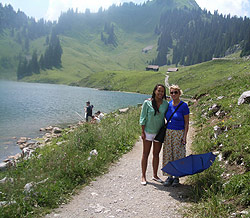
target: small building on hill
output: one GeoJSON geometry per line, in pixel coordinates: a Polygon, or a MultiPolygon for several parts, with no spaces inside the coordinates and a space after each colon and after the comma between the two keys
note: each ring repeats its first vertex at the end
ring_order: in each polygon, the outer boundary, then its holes
{"type": "Polygon", "coordinates": [[[146,71],[152,70],[153,71],[159,71],[159,66],[157,65],[149,65],[146,67],[146,71]]]}
{"type": "Polygon", "coordinates": [[[174,72],[178,71],[178,68],[168,68],[168,71],[166,72],[174,72]]]}

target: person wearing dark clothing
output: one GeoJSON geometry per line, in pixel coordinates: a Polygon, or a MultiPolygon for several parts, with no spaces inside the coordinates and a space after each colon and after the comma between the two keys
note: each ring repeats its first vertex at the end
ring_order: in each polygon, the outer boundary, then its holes
{"type": "Polygon", "coordinates": [[[92,117],[92,112],[93,106],[92,104],[91,106],[89,101],[86,102],[85,112],[86,122],[91,121],[92,117]]]}

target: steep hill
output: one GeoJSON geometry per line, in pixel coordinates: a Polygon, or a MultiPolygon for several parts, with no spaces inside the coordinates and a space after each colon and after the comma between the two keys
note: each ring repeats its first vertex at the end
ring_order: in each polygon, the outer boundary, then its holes
{"type": "MultiPolygon", "coordinates": [[[[158,36],[155,32],[155,27],[159,22],[161,14],[169,9],[178,8],[199,8],[194,0],[170,0],[166,1],[160,0],[153,0],[140,5],[132,3],[125,3],[119,6],[112,5],[109,9],[105,10],[100,9],[98,13],[91,13],[87,11],[84,13],[78,13],[77,11],[69,10],[61,15],[57,23],[52,24],[44,22],[44,29],[55,29],[60,39],[63,51],[62,60],[62,68],[57,68],[49,69],[45,71],[41,70],[39,74],[35,74],[22,80],[26,81],[30,81],[56,83],[74,84],[89,75],[93,73],[111,70],[144,70],[146,65],[155,58],[157,45],[158,36]],[[145,53],[141,50],[148,46],[152,46],[152,49],[145,53]],[[113,28],[111,32],[109,28],[113,28]]],[[[29,36],[33,29],[26,26],[34,25],[34,21],[26,17],[23,23],[20,23],[18,27],[11,23],[3,28],[1,28],[0,45],[2,49],[0,51],[0,79],[16,79],[16,72],[18,63],[20,56],[25,56],[27,60],[31,59],[32,52],[36,50],[39,58],[46,49],[46,39],[50,33],[49,31],[41,33],[40,35],[33,38],[29,36]]],[[[20,12],[16,13],[12,12],[14,17],[20,16],[20,12]]],[[[12,11],[11,6],[5,10],[12,11]]]]}
{"type": "MultiPolygon", "coordinates": [[[[4,20],[0,26],[0,79],[16,79],[16,73],[18,68],[18,79],[26,81],[69,84],[104,88],[117,90],[124,81],[119,80],[126,74],[133,78],[133,74],[143,78],[145,74],[145,67],[149,64],[155,64],[161,66],[161,73],[170,66],[187,66],[211,60],[215,57],[220,58],[237,51],[242,57],[250,54],[250,18],[233,17],[216,13],[213,15],[205,10],[201,10],[194,0],[152,0],[139,5],[132,3],[125,3],[119,6],[113,5],[107,10],[99,9],[98,13],[91,13],[87,9],[84,14],[70,9],[61,15],[58,22],[53,23],[42,20],[37,22],[20,12],[14,12],[12,6],[4,7],[0,4],[0,17],[4,20]],[[109,77],[112,81],[105,80],[106,74],[115,73],[120,78],[109,77]],[[114,85],[107,84],[109,81],[114,85]],[[101,81],[103,77],[105,81],[101,81]]],[[[149,78],[154,77],[154,72],[147,72],[149,78]]],[[[135,91],[141,91],[144,89],[135,85],[135,91]]]]}

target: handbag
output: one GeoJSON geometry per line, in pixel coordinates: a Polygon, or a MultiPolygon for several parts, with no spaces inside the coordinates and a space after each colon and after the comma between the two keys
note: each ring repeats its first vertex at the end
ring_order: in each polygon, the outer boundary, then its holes
{"type": "MultiPolygon", "coordinates": [[[[184,102],[181,102],[177,107],[173,113],[172,113],[170,117],[167,121],[167,123],[162,126],[157,134],[154,139],[154,140],[158,141],[162,143],[164,142],[164,140],[166,133],[167,126],[170,121],[172,118],[174,114],[178,109],[184,102]]],[[[167,112],[166,110],[165,114],[165,116],[167,112]]]]}

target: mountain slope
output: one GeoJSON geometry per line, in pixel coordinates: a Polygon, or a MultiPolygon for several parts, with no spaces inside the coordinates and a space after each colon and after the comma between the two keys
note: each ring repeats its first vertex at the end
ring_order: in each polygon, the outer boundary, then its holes
{"type": "MultiPolygon", "coordinates": [[[[47,70],[23,79],[23,81],[29,81],[70,84],[75,83],[93,73],[111,70],[144,70],[146,65],[156,56],[156,52],[158,36],[154,33],[155,27],[159,22],[160,16],[162,12],[173,8],[182,8],[186,6],[193,8],[199,8],[194,0],[154,0],[137,6],[133,3],[125,3],[120,6],[112,6],[107,10],[96,13],[78,13],[71,10],[61,15],[58,22],[54,27],[58,33],[61,43],[63,51],[62,60],[62,68],[57,69],[55,68],[47,70]],[[106,24],[114,26],[114,33],[116,38],[117,46],[110,44],[106,44],[100,39],[106,24]],[[153,46],[153,49],[146,53],[142,53],[142,49],[148,46],[153,46]]],[[[45,48],[44,44],[46,35],[35,40],[30,40],[30,50],[23,53],[21,45],[16,46],[18,52],[29,58],[36,48],[39,57],[44,52],[45,48]]],[[[10,68],[6,69],[6,73],[3,75],[4,70],[0,69],[0,78],[6,78],[11,79],[15,78],[18,61],[16,57],[10,68]]],[[[0,52],[0,56],[8,59],[13,56],[9,50],[7,55],[0,52]]],[[[11,39],[10,34],[7,37],[11,39]]]]}

